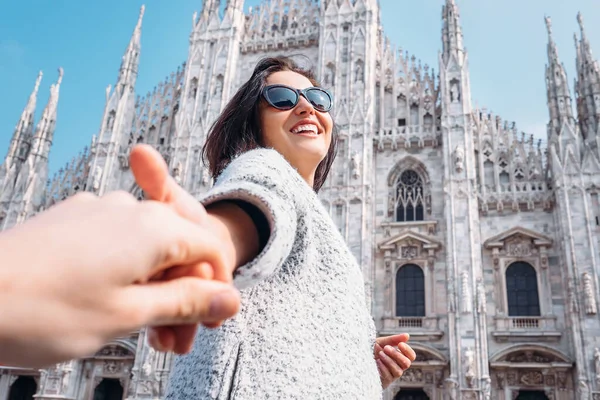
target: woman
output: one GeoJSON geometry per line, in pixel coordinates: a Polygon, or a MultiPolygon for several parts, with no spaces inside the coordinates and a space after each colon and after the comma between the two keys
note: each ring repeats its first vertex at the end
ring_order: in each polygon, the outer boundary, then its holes
{"type": "MultiPolygon", "coordinates": [[[[316,194],[325,181],[335,156],[337,136],[330,113],[333,102],[331,95],[319,87],[310,72],[301,69],[287,58],[269,58],[259,62],[250,79],[236,93],[211,129],[204,150],[212,175],[218,178],[215,185],[201,201],[208,213],[205,223],[214,227],[215,234],[230,245],[233,282],[241,291],[241,312],[218,329],[200,329],[191,353],[175,359],[166,399],[292,399],[381,398],[382,388],[401,375],[416,355],[406,343],[407,334],[376,340],[374,324],[367,308],[361,270],[316,194]]],[[[155,190],[137,180],[147,193],[155,190]]]]}

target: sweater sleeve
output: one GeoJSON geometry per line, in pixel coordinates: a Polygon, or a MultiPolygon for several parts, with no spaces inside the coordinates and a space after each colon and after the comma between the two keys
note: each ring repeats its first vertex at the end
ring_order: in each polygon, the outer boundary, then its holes
{"type": "Polygon", "coordinates": [[[257,149],[245,153],[233,160],[220,176],[213,187],[200,200],[205,207],[221,201],[242,201],[250,204],[265,215],[269,228],[269,236],[266,244],[256,258],[250,262],[237,268],[233,277],[234,285],[239,289],[247,288],[271,275],[280,268],[290,253],[296,236],[298,212],[297,202],[310,188],[286,160],[276,150],[264,149],[257,149]]]}

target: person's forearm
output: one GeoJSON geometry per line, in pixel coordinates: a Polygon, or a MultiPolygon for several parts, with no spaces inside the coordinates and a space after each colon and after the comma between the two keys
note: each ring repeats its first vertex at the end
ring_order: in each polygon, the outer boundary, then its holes
{"type": "Polygon", "coordinates": [[[210,222],[215,229],[215,233],[223,242],[227,247],[227,265],[231,267],[232,274],[236,268],[249,262],[257,256],[259,251],[259,239],[257,229],[249,215],[239,207],[232,203],[224,201],[207,207],[210,222]]]}

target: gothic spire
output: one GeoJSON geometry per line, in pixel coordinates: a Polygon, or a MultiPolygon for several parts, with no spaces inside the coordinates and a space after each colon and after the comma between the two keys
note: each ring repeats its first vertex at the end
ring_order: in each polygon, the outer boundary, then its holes
{"type": "Polygon", "coordinates": [[[141,34],[142,22],[145,11],[145,6],[142,4],[140,11],[138,20],[126,51],[122,59],[117,86],[115,89],[123,91],[126,86],[129,90],[133,91],[135,86],[138,71],[141,46],[141,34]]]}
{"type": "Polygon", "coordinates": [[[565,122],[573,124],[574,121],[572,109],[572,100],[569,89],[567,77],[564,66],[559,59],[557,47],[552,35],[552,23],[550,17],[545,17],[545,21],[548,34],[548,42],[547,49],[548,63],[546,66],[546,77],[547,99],[549,109],[550,119],[549,128],[550,126],[549,135],[551,136],[559,134],[565,122]]]}
{"type": "Polygon", "coordinates": [[[457,57],[457,61],[461,63],[464,56],[463,37],[460,21],[460,11],[454,0],[447,0],[442,11],[443,27],[442,31],[443,51],[443,59],[446,64],[453,55],[457,57]]]}
{"type": "Polygon", "coordinates": [[[208,20],[210,16],[214,15],[215,14],[219,15],[218,14],[220,7],[220,0],[205,0],[203,3],[203,7],[201,13],[201,19],[208,20]]]}
{"type": "Polygon", "coordinates": [[[591,137],[600,134],[599,128],[600,124],[600,68],[597,61],[593,57],[590,44],[586,34],[582,14],[578,12],[577,19],[580,27],[581,35],[581,40],[576,45],[576,54],[577,76],[576,87],[578,118],[581,130],[585,138],[591,137]]]}
{"type": "Polygon", "coordinates": [[[36,128],[35,134],[33,138],[31,151],[29,157],[34,157],[38,156],[47,160],[54,133],[56,120],[60,86],[62,82],[63,74],[63,69],[59,67],[59,74],[57,82],[50,87],[50,94],[48,102],[44,110],[41,118],[36,128]]]}
{"type": "Polygon", "coordinates": [[[8,153],[6,157],[5,164],[7,167],[12,164],[13,160],[18,157],[23,158],[26,156],[25,149],[21,150],[23,143],[29,141],[33,135],[34,121],[34,116],[36,108],[37,98],[39,88],[43,75],[42,71],[40,71],[36,80],[34,88],[32,92],[17,124],[10,144],[8,153]]]}

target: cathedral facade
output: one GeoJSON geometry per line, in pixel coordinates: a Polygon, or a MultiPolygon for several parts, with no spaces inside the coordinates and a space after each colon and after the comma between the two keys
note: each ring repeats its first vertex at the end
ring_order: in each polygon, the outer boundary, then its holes
{"type": "MultiPolygon", "coordinates": [[[[600,399],[600,279],[600,67],[592,55],[581,15],[577,17],[582,32],[577,40],[577,78],[572,92],[552,36],[551,20],[545,19],[548,32],[546,78],[549,117],[545,144],[518,132],[516,125],[471,104],[468,56],[464,46],[459,11],[454,0],[446,0],[442,10],[442,48],[436,70],[392,46],[380,26],[378,0],[269,0],[244,14],[243,0],[228,0],[223,8],[218,0],[204,0],[202,12],[193,16],[188,59],[145,97],[136,97],[135,90],[139,61],[143,8],[122,60],[116,85],[106,89],[106,105],[99,132],[84,151],[48,180],[48,157],[54,134],[62,69],[39,123],[33,123],[41,74],[18,122],[7,155],[0,169],[0,230],[9,228],[81,190],[100,195],[119,188],[143,197],[130,172],[127,154],[135,143],[150,143],[163,154],[176,180],[197,197],[211,187],[211,178],[201,159],[201,150],[209,127],[234,92],[249,77],[257,61],[265,56],[294,55],[301,64],[313,67],[323,85],[335,93],[334,117],[341,133],[338,156],[320,196],[363,269],[368,302],[380,336],[408,332],[418,357],[411,368],[385,392],[384,400],[600,399]]],[[[143,330],[107,344],[99,353],[41,370],[0,367],[0,399],[159,399],[164,392],[173,355],[150,350],[143,330]]]]}

